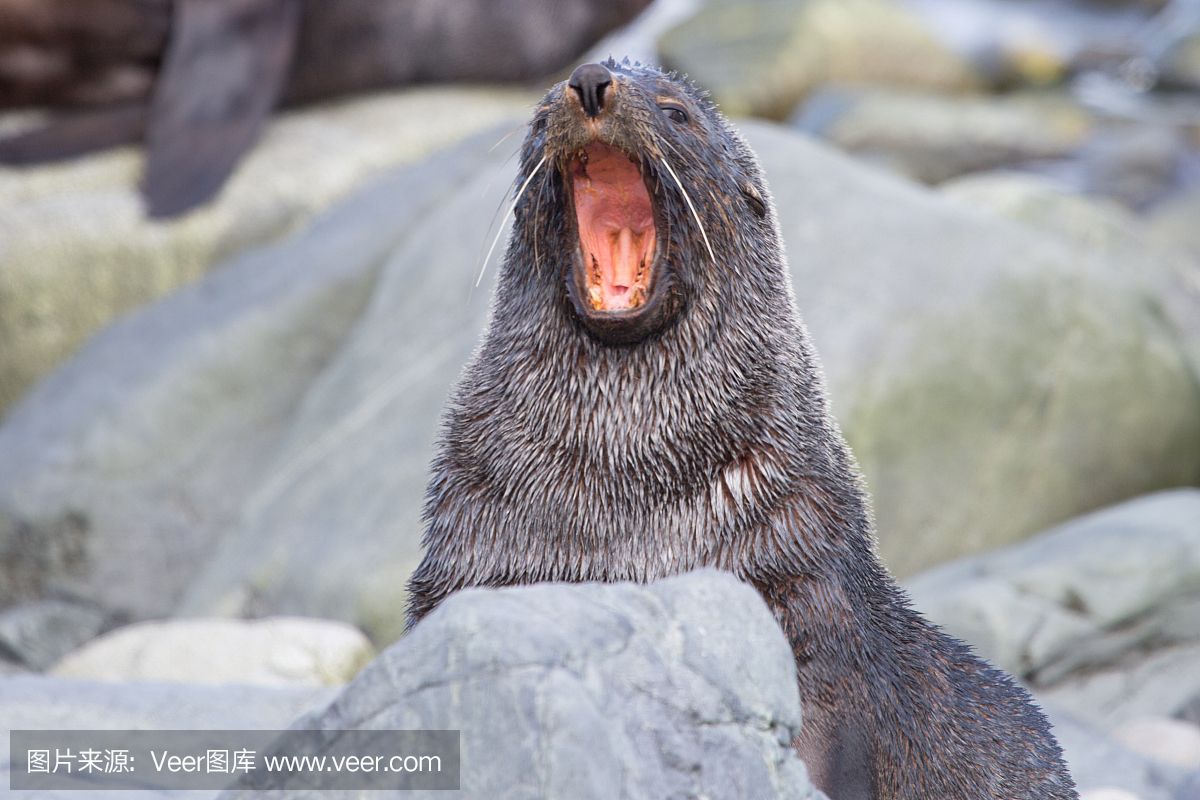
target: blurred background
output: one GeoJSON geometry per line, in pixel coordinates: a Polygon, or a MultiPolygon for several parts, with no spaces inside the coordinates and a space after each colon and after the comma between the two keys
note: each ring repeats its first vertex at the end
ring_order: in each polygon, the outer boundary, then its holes
{"type": "Polygon", "coordinates": [[[584,61],[626,56],[684,72],[734,118],[760,157],[776,200],[798,302],[826,370],[834,411],[868,481],[883,558],[930,616],[1030,685],[1053,713],[1083,787],[1117,786],[1144,800],[1200,798],[1200,358],[1200,0],[517,0],[447,3],[417,0],[0,0],[0,674],[115,681],[104,710],[139,680],[302,686],[338,684],[403,631],[406,576],[419,560],[420,504],[441,406],[484,326],[496,265],[473,287],[511,187],[524,123],[544,89],[584,61]]]}

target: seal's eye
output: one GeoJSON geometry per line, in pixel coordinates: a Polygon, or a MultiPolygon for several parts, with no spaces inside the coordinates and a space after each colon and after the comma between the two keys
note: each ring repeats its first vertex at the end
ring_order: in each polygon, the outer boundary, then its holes
{"type": "Polygon", "coordinates": [[[672,104],[660,104],[659,109],[669,118],[675,123],[684,124],[688,122],[689,118],[685,109],[678,105],[672,104]]]}

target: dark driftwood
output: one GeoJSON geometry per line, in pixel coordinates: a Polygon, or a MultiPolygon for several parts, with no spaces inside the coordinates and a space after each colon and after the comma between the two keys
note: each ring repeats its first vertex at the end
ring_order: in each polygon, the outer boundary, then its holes
{"type": "Polygon", "coordinates": [[[542,79],[563,68],[604,34],[632,19],[650,0],[173,0],[0,0],[0,108],[35,106],[66,109],[70,112],[39,130],[0,141],[0,163],[21,164],[67,157],[113,145],[145,140],[148,147],[144,190],[152,216],[172,216],[211,199],[258,136],[270,112],[281,103],[302,103],[351,92],[419,82],[461,80],[496,82],[542,79]]]}

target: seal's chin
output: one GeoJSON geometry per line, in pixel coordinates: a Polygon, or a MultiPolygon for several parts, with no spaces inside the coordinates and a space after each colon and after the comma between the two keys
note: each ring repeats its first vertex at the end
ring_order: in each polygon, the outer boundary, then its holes
{"type": "Polygon", "coordinates": [[[654,311],[659,267],[656,259],[658,236],[653,202],[638,164],[620,149],[594,141],[569,161],[569,180],[579,245],[573,276],[568,282],[572,301],[586,326],[607,342],[630,342],[647,335],[657,315],[654,311]]]}

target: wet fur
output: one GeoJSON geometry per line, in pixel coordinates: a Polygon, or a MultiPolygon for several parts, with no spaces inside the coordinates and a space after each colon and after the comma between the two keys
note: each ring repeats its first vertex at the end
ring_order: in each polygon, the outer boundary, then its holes
{"type": "Polygon", "coordinates": [[[560,163],[536,176],[520,199],[486,337],[450,400],[426,498],[425,558],[411,580],[410,624],[418,621],[450,593],[467,586],[499,586],[545,581],[647,581],[707,565],[729,570],[761,591],[794,648],[806,724],[795,745],[830,798],[1072,798],[1076,796],[1047,723],[1022,689],[920,618],[875,555],[867,502],[854,462],[828,409],[817,360],[794,306],[776,215],[757,160],[738,134],[694,87],[653,69],[609,63],[620,83],[605,138],[642,158],[659,219],[667,285],[653,329],[635,344],[607,345],[582,323],[566,291],[577,246],[561,161],[587,138],[559,84],[537,108],[522,152],[520,184],[545,154],[560,163]],[[714,265],[674,182],[654,171],[659,155],[667,157],[695,201],[718,260],[714,265]],[[658,113],[655,97],[673,96],[690,111],[691,121],[681,125],[658,113]]]}

